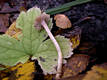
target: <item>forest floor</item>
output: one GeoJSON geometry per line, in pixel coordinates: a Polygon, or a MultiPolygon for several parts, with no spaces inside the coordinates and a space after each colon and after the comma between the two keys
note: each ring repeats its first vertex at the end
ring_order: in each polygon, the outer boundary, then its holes
{"type": "MultiPolygon", "coordinates": [[[[107,77],[104,75],[107,75],[107,55],[106,57],[107,49],[106,51],[107,47],[107,1],[105,0],[105,3],[103,0],[99,1],[95,0],[97,1],[94,1],[79,5],[71,7],[71,9],[64,12],[58,14],[63,14],[67,16],[70,20],[72,24],[72,26],[70,29],[66,29],[59,31],[57,30],[60,30],[56,27],[54,19],[53,21],[54,25],[53,23],[54,28],[52,28],[52,33],[55,35],[60,34],[58,35],[62,35],[68,38],[71,38],[71,36],[75,37],[76,39],[73,40],[79,40],[79,44],[73,51],[74,53],[72,57],[68,59],[68,63],[63,66],[63,74],[61,79],[59,80],[107,80],[107,77]],[[105,73],[104,71],[105,69],[105,73]],[[100,79],[99,77],[100,75],[100,79]]],[[[44,11],[48,9],[54,8],[58,6],[73,1],[71,0],[1,0],[0,3],[0,34],[4,34],[12,23],[16,20],[20,12],[24,10],[25,11],[32,7],[36,6],[40,8],[44,11]]],[[[39,74],[35,72],[35,76],[34,80],[50,80],[54,79],[53,75],[49,75],[45,76],[43,75],[41,69],[39,74]]],[[[4,74],[4,73],[0,72],[0,80],[5,80],[3,78],[7,77],[7,73],[5,73],[6,75],[4,76],[1,75],[4,74]]],[[[17,80],[18,79],[14,79],[10,78],[6,80],[17,80]]],[[[11,75],[14,73],[10,74],[9,72],[8,76],[11,77],[13,77],[9,75],[11,75]]],[[[52,19],[56,14],[55,13],[55,15],[51,15],[52,19]]],[[[75,41],[73,41],[73,42],[77,42],[75,41]]],[[[36,61],[35,64],[37,64],[36,61]]],[[[71,40],[72,42],[72,38],[71,40]]]]}

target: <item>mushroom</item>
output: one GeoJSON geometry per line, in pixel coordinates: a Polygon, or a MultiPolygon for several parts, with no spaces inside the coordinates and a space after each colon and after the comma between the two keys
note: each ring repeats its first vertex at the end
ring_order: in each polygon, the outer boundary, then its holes
{"type": "Polygon", "coordinates": [[[72,27],[72,25],[68,17],[63,14],[57,14],[56,16],[55,14],[54,20],[56,20],[56,26],[60,28],[64,29],[72,27]]]}
{"type": "Polygon", "coordinates": [[[49,21],[50,17],[48,14],[42,13],[37,19],[36,17],[35,24],[36,29],[41,30],[43,27],[45,29],[48,35],[52,41],[55,46],[58,53],[58,64],[57,68],[56,79],[59,79],[61,75],[62,69],[62,65],[63,59],[61,50],[59,45],[55,38],[52,34],[48,27],[47,22],[49,21]]]}

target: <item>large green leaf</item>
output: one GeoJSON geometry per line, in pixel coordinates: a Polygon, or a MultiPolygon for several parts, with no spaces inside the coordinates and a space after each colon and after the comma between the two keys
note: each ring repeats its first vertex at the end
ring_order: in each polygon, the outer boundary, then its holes
{"type": "MultiPolygon", "coordinates": [[[[39,63],[41,66],[45,74],[46,73],[56,73],[57,62],[58,60],[58,55],[55,47],[50,39],[47,40],[40,45],[37,51],[32,58],[33,59],[37,58],[39,62],[39,63]]],[[[58,42],[60,46],[63,53],[64,58],[66,58],[72,55],[73,54],[72,51],[71,44],[68,39],[65,38],[61,36],[57,36],[56,39],[58,42]]]]}
{"type": "MultiPolygon", "coordinates": [[[[18,36],[19,41],[7,35],[1,35],[0,38],[0,64],[13,66],[14,65],[18,63],[18,62],[22,62],[23,63],[27,61],[31,56],[32,58],[30,59],[37,59],[42,68],[45,73],[52,73],[52,70],[54,74],[56,72],[55,67],[57,66],[57,62],[58,58],[57,52],[55,47],[50,39],[46,40],[45,40],[48,35],[44,29],[40,30],[42,31],[37,30],[34,26],[35,19],[42,14],[39,8],[32,8],[26,12],[21,12],[21,13],[16,21],[16,27],[21,29],[23,33],[18,36]]],[[[58,42],[61,48],[62,52],[64,56],[65,57],[69,57],[72,53],[71,44],[69,40],[63,37],[59,36],[57,36],[56,39],[58,42]]],[[[52,25],[52,19],[50,19],[48,23],[47,22],[49,28],[51,29],[52,25]]]]}
{"type": "Polygon", "coordinates": [[[6,35],[0,35],[0,64],[7,65],[11,65],[12,66],[18,63],[18,62],[22,62],[23,64],[27,59],[28,61],[29,55],[26,54],[23,48],[21,43],[19,43],[19,41],[6,35]]]}

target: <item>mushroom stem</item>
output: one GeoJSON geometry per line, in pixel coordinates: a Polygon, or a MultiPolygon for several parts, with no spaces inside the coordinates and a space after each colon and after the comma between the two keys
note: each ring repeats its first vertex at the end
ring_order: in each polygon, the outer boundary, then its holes
{"type": "Polygon", "coordinates": [[[62,53],[60,47],[58,43],[50,31],[45,21],[43,20],[42,19],[41,23],[44,28],[48,34],[50,38],[55,46],[58,53],[58,63],[57,70],[56,79],[59,79],[61,75],[62,69],[62,64],[63,60],[62,53]]]}

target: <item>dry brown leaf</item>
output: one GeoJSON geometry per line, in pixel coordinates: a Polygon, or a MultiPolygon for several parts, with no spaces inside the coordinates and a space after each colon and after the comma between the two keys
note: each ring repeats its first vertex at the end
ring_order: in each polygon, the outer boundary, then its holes
{"type": "Polygon", "coordinates": [[[89,60],[89,56],[80,54],[75,54],[77,55],[73,55],[67,62],[64,66],[63,69],[63,73],[62,78],[64,78],[74,76],[81,72],[85,70],[88,64],[89,60]]]}
{"type": "Polygon", "coordinates": [[[8,14],[4,15],[5,14],[0,14],[0,32],[5,32],[6,31],[8,26],[9,26],[9,15],[8,14]]]}
{"type": "Polygon", "coordinates": [[[56,20],[56,26],[60,28],[64,29],[72,27],[72,25],[68,17],[63,14],[57,14],[56,16],[55,14],[54,20],[56,20]]]}

